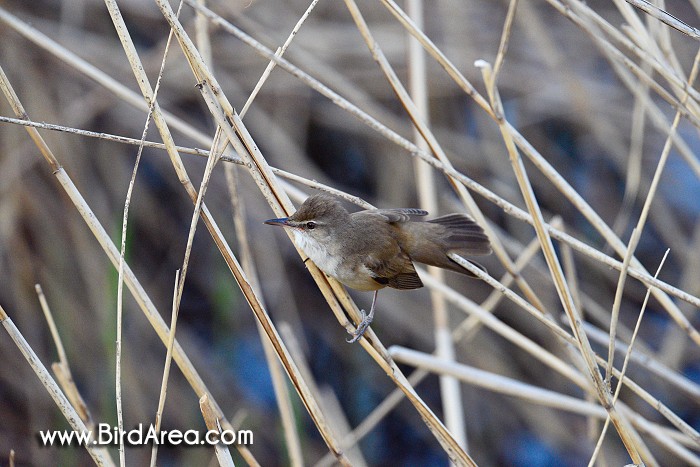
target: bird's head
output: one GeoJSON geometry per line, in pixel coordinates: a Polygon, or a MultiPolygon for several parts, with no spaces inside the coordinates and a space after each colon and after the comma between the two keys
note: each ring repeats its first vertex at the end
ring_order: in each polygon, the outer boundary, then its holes
{"type": "Polygon", "coordinates": [[[348,222],[349,214],[347,210],[342,206],[338,200],[330,196],[322,194],[318,194],[308,198],[291,217],[285,218],[270,219],[265,221],[265,224],[280,226],[293,229],[295,235],[313,239],[320,243],[329,238],[336,231],[348,222]]]}

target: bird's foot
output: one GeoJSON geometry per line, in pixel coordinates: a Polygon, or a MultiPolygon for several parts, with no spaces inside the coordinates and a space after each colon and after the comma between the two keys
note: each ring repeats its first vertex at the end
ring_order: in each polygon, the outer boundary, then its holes
{"type": "Polygon", "coordinates": [[[373,319],[373,315],[372,311],[368,316],[363,309],[361,312],[361,322],[357,325],[356,330],[352,332],[348,331],[353,337],[347,340],[348,343],[354,343],[362,337],[366,330],[369,326],[373,319]]]}

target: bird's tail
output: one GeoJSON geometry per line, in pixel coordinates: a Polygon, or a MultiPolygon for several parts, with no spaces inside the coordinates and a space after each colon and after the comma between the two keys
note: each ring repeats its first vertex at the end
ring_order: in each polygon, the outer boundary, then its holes
{"type": "MultiPolygon", "coordinates": [[[[490,254],[492,250],[487,236],[479,225],[467,215],[461,214],[450,214],[425,222],[409,222],[413,235],[408,236],[415,240],[407,245],[407,252],[414,261],[462,273],[473,277],[474,275],[450,259],[446,254],[455,253],[461,256],[478,256],[490,254]]],[[[475,262],[469,261],[474,265],[485,271],[484,267],[475,262]]]]}

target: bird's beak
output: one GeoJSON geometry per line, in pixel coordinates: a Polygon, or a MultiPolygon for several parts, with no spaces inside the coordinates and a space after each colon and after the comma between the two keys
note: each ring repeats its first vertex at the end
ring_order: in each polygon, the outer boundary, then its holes
{"type": "Polygon", "coordinates": [[[264,221],[264,224],[272,225],[281,226],[283,227],[288,226],[288,218],[277,218],[275,219],[271,219],[264,221]]]}

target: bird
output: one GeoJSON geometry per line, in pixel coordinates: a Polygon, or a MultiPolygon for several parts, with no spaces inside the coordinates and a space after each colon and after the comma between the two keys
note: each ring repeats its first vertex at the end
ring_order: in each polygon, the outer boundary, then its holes
{"type": "MultiPolygon", "coordinates": [[[[361,312],[361,320],[347,342],[351,343],[360,339],[374,318],[378,291],[386,287],[403,290],[422,288],[423,284],[415,269],[414,262],[437,267],[475,277],[475,275],[449,258],[448,253],[456,253],[462,256],[476,256],[491,254],[490,242],[482,227],[466,214],[454,213],[424,221],[427,211],[415,208],[370,209],[350,213],[337,198],[324,194],[317,194],[307,198],[291,217],[265,220],[265,224],[284,227],[291,230],[297,244],[322,272],[351,288],[361,291],[375,291],[369,313],[361,312]]],[[[485,271],[484,267],[470,260],[474,265],[485,271]]]]}

